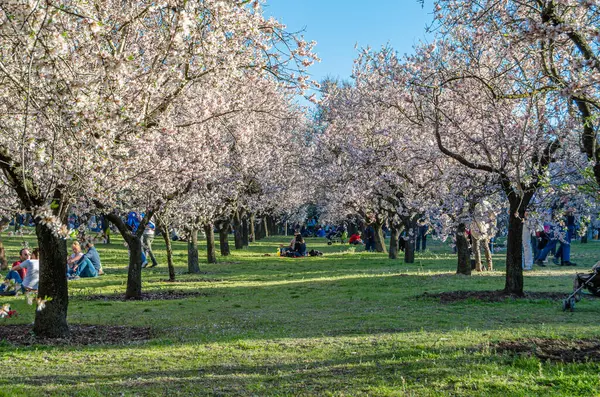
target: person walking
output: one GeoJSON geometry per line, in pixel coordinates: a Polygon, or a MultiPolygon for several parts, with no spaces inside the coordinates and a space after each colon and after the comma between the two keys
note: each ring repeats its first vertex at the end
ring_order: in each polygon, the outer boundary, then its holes
{"type": "Polygon", "coordinates": [[[146,256],[150,257],[152,263],[151,268],[158,266],[158,264],[153,253],[152,248],[152,243],[154,239],[155,235],[155,224],[149,221],[144,230],[143,235],[143,250],[146,252],[146,256]]]}

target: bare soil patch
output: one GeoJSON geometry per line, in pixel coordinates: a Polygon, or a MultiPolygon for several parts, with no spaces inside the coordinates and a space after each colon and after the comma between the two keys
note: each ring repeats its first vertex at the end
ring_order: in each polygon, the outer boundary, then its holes
{"type": "Polygon", "coordinates": [[[505,352],[528,356],[535,356],[543,360],[568,363],[575,362],[587,362],[591,361],[596,362],[600,362],[600,339],[568,340],[552,339],[533,338],[529,339],[510,341],[504,341],[492,346],[499,352],[505,352]]]}
{"type": "Polygon", "coordinates": [[[151,340],[151,335],[150,328],[144,327],[111,326],[105,325],[70,325],[70,337],[53,339],[36,337],[33,333],[32,329],[32,325],[3,325],[0,329],[0,341],[5,341],[13,345],[22,346],[28,346],[36,344],[56,346],[61,345],[72,345],[76,346],[97,345],[121,345],[130,343],[151,340]]]}
{"type": "MultiPolygon", "coordinates": [[[[142,293],[142,298],[140,299],[144,301],[161,300],[172,300],[185,299],[193,297],[204,297],[209,295],[208,293],[196,291],[168,290],[159,290],[157,291],[151,291],[142,293]]],[[[89,295],[75,295],[71,297],[78,300],[95,301],[95,300],[104,301],[128,301],[124,294],[91,294],[89,295]]]]}
{"type": "Polygon", "coordinates": [[[430,298],[439,299],[441,303],[446,303],[461,302],[467,300],[477,300],[485,302],[502,302],[511,299],[536,299],[559,300],[565,299],[568,293],[552,292],[526,292],[524,296],[521,296],[506,294],[502,291],[449,291],[451,292],[433,293],[424,293],[419,297],[426,298],[430,298]]]}

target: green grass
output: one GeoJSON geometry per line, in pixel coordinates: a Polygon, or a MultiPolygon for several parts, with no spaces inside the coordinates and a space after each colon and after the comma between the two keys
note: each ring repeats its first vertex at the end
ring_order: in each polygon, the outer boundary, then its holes
{"type": "MultiPolygon", "coordinates": [[[[419,297],[425,292],[502,289],[504,285],[503,252],[494,255],[496,271],[466,277],[454,275],[456,259],[445,245],[436,242],[428,253],[418,254],[415,265],[389,260],[385,255],[356,252],[340,245],[326,246],[323,239],[308,239],[308,246],[327,252],[324,257],[300,259],[275,258],[275,246],[289,239],[270,237],[213,265],[201,264],[203,275],[186,275],[186,245],[175,242],[175,259],[179,283],[166,283],[167,273],[163,246],[157,238],[154,245],[160,267],[143,271],[145,291],[164,289],[195,290],[205,295],[183,300],[131,302],[82,300],[80,295],[121,293],[125,290],[127,253],[120,240],[110,246],[98,245],[107,274],[99,278],[70,282],[69,323],[150,326],[154,339],[144,343],[77,347],[15,347],[0,341],[0,355],[5,373],[0,378],[0,395],[79,395],[84,396],[133,395],[360,395],[493,396],[600,395],[599,363],[552,363],[529,357],[497,353],[491,346],[498,341],[533,337],[570,339],[599,337],[600,300],[584,299],[573,313],[562,313],[559,302],[544,300],[510,300],[500,303],[469,301],[443,305],[433,299],[419,297]]],[[[600,242],[573,245],[573,260],[581,264],[578,268],[550,267],[525,274],[526,291],[570,292],[574,272],[588,270],[600,257],[600,242]]],[[[0,320],[0,324],[33,322],[33,309],[17,298],[4,298],[22,314],[18,319],[0,320]]],[[[10,260],[14,260],[21,240],[4,238],[10,260]]]]}

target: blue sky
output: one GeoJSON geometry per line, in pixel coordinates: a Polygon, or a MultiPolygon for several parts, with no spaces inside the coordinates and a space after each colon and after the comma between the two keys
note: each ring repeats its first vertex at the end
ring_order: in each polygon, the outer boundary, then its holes
{"type": "Polygon", "coordinates": [[[315,80],[319,81],[328,76],[346,79],[350,78],[353,62],[357,53],[355,46],[379,48],[389,42],[400,54],[412,53],[412,47],[420,41],[428,41],[424,28],[432,22],[432,0],[426,0],[423,9],[416,0],[322,0],[267,0],[264,10],[266,15],[273,16],[287,25],[288,31],[304,30],[304,39],[317,41],[316,51],[322,61],[309,69],[315,80]]]}

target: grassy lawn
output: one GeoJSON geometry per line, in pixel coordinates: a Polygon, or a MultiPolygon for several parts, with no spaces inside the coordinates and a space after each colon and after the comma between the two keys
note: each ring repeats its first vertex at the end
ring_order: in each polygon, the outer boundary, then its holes
{"type": "MultiPolygon", "coordinates": [[[[429,396],[462,395],[532,396],[539,395],[600,395],[600,366],[597,362],[569,363],[545,361],[532,356],[501,353],[494,348],[497,342],[527,338],[578,339],[600,338],[600,299],[583,299],[573,313],[563,313],[559,301],[526,299],[493,303],[474,300],[445,304],[421,294],[463,290],[496,290],[504,288],[503,251],[494,255],[496,271],[466,277],[454,275],[456,259],[445,244],[433,243],[431,251],[418,255],[415,265],[387,259],[385,255],[358,252],[341,245],[326,246],[324,239],[308,239],[308,246],[326,252],[324,257],[298,259],[274,257],[276,246],[287,238],[272,238],[255,243],[247,250],[235,252],[215,265],[201,264],[203,275],[185,275],[187,249],[184,243],[174,243],[178,283],[163,282],[168,276],[162,242],[157,238],[154,245],[160,267],[144,270],[144,291],[168,290],[201,291],[202,296],[178,300],[128,302],[85,300],[86,295],[122,293],[125,289],[127,252],[119,239],[109,246],[98,245],[107,274],[98,278],[70,281],[69,323],[150,326],[153,338],[147,342],[86,346],[42,346],[16,347],[2,340],[0,347],[4,374],[0,379],[0,395],[78,395],[87,396],[124,395],[353,395],[424,395],[429,396]]],[[[583,245],[575,243],[572,251],[579,268],[562,268],[551,265],[525,274],[526,291],[571,292],[573,273],[587,271],[600,257],[600,242],[583,245]]],[[[34,311],[20,298],[3,297],[0,302],[8,302],[21,313],[19,318],[0,320],[0,324],[32,323],[34,311]]],[[[4,238],[11,263],[16,257],[20,239],[4,238]]]]}

